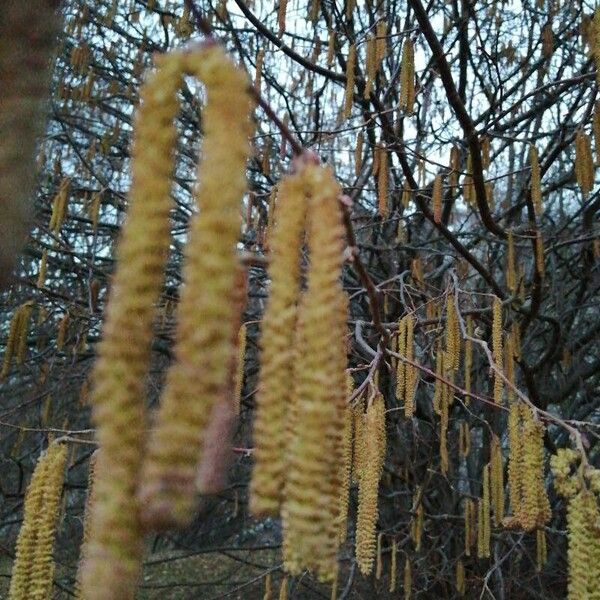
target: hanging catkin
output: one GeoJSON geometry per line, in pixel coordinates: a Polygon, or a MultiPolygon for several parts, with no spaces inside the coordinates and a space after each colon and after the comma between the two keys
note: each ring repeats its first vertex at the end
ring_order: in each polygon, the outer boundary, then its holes
{"type": "Polygon", "coordinates": [[[251,105],[246,74],[235,66],[220,45],[180,54],[182,71],[203,81],[207,90],[207,100],[203,113],[203,158],[200,164],[197,200],[200,211],[192,218],[183,271],[184,286],[181,293],[174,351],[175,361],[169,369],[153,433],[148,443],[140,493],[143,521],[148,528],[159,528],[189,523],[194,516],[196,476],[202,461],[203,437],[214,408],[227,392],[234,335],[235,308],[232,294],[237,272],[236,244],[240,228],[239,206],[246,187],[245,167],[250,151],[248,140],[251,130],[249,116],[251,105]]]}
{"type": "Polygon", "coordinates": [[[391,553],[390,570],[390,576],[389,590],[390,594],[396,590],[397,576],[397,549],[398,545],[396,540],[393,540],[392,545],[391,553]]]}
{"type": "Polygon", "coordinates": [[[343,110],[343,118],[346,119],[350,117],[353,102],[353,98],[355,81],[356,55],[356,48],[355,44],[352,44],[349,49],[346,68],[346,83],[343,110]]]}
{"type": "Polygon", "coordinates": [[[540,169],[537,148],[532,144],[529,148],[529,157],[531,169],[531,177],[530,181],[531,191],[531,198],[536,216],[542,216],[543,210],[541,188],[541,180],[540,169]]]}
{"type": "Polygon", "coordinates": [[[178,108],[176,93],[181,77],[180,65],[170,54],[157,59],[158,69],[150,75],[140,91],[141,103],[137,114],[132,155],[132,182],[129,211],[117,250],[117,269],[115,273],[93,376],[94,386],[91,398],[97,437],[102,448],[102,457],[96,468],[96,500],[90,516],[90,538],[81,578],[83,596],[90,600],[124,600],[134,596],[142,550],[142,538],[139,523],[136,490],[141,467],[144,436],[144,395],[152,334],[153,308],[162,286],[163,272],[169,247],[170,180],[175,132],[173,121],[178,108]]]}
{"type": "Polygon", "coordinates": [[[477,538],[477,554],[478,558],[490,558],[490,552],[491,525],[490,520],[490,487],[489,464],[486,464],[483,469],[482,488],[482,495],[477,505],[478,513],[477,538]]]}
{"type": "Polygon", "coordinates": [[[470,398],[468,394],[471,392],[472,378],[471,369],[472,371],[473,350],[472,341],[468,338],[473,338],[473,320],[471,315],[467,315],[466,320],[466,330],[467,338],[465,339],[464,358],[464,380],[465,390],[467,393],[465,396],[465,403],[468,405],[470,398]]]}
{"type": "Polygon", "coordinates": [[[87,557],[87,547],[90,537],[90,516],[95,495],[94,488],[95,473],[97,458],[100,451],[98,448],[91,456],[89,462],[89,467],[87,493],[84,511],[83,522],[83,534],[80,549],[80,554],[75,586],[75,594],[76,600],[85,600],[82,593],[81,584],[82,569],[87,557]]]}
{"type": "Polygon", "coordinates": [[[458,371],[460,364],[460,359],[461,341],[460,328],[456,306],[456,302],[455,295],[451,293],[447,295],[446,310],[446,349],[448,360],[446,366],[448,371],[458,371]]]}
{"type": "Polygon", "coordinates": [[[306,213],[306,204],[304,175],[301,171],[283,179],[279,187],[277,217],[270,240],[271,260],[269,271],[271,286],[267,307],[262,323],[262,354],[254,424],[254,467],[250,490],[250,509],[255,514],[278,515],[283,492],[285,463],[286,416],[291,397],[292,388],[289,384],[293,372],[294,350],[294,334],[297,316],[297,304],[300,292],[300,247],[302,242],[306,213]]]}
{"type": "Polygon", "coordinates": [[[239,412],[241,405],[245,363],[246,341],[247,332],[245,322],[240,326],[237,338],[237,345],[236,368],[235,374],[234,401],[237,408],[237,412],[239,412]]]}
{"type": "MultiPolygon", "coordinates": [[[[397,360],[396,373],[396,399],[400,402],[405,398],[404,394],[406,379],[406,371],[408,366],[403,359],[406,355],[406,340],[407,318],[406,316],[401,318],[398,324],[398,334],[397,351],[400,356],[397,360]]],[[[407,410],[406,403],[405,405],[405,414],[407,410]]]]}
{"type": "Polygon", "coordinates": [[[383,218],[387,217],[388,213],[387,199],[388,191],[388,180],[389,176],[388,171],[388,154],[384,145],[380,145],[378,155],[379,157],[377,173],[378,209],[378,213],[383,218]]]}
{"type": "Polygon", "coordinates": [[[442,215],[442,177],[439,173],[434,179],[433,187],[432,192],[432,204],[434,220],[435,223],[440,224],[442,215]]]}
{"type": "Polygon", "coordinates": [[[594,163],[591,150],[591,143],[588,135],[583,130],[579,129],[576,134],[575,145],[576,152],[575,155],[575,168],[576,178],[585,199],[594,186],[594,163]]]}
{"type": "MultiPolygon", "coordinates": [[[[504,361],[503,352],[502,317],[502,301],[496,296],[494,296],[492,311],[492,349],[493,359],[497,369],[502,370],[504,361]]],[[[494,402],[501,405],[502,399],[503,381],[499,373],[494,370],[494,402]]]]}
{"type": "Polygon", "coordinates": [[[507,255],[506,262],[507,260],[506,273],[506,284],[509,291],[513,295],[516,291],[517,285],[515,267],[515,253],[514,238],[512,230],[507,231],[507,255]]]}
{"type": "Polygon", "coordinates": [[[282,37],[283,33],[285,32],[286,24],[287,0],[279,0],[278,19],[278,37],[282,37]]]}
{"type": "Polygon", "coordinates": [[[463,560],[459,559],[456,565],[456,588],[457,592],[460,596],[464,596],[466,587],[465,584],[465,570],[463,560]]]}
{"type": "Polygon", "coordinates": [[[404,586],[404,600],[410,600],[412,593],[412,568],[410,560],[407,554],[406,557],[404,571],[403,588],[404,586]]]}
{"type": "Polygon", "coordinates": [[[55,567],[52,555],[60,504],[67,450],[63,444],[51,444],[48,449],[38,461],[26,493],[25,499],[23,521],[16,545],[16,556],[13,566],[9,594],[9,600],[26,600],[35,599],[44,600],[51,597],[55,567]]]}
{"type": "Polygon", "coordinates": [[[414,45],[411,39],[407,38],[404,43],[402,51],[402,56],[400,76],[400,93],[399,102],[400,108],[404,110],[408,115],[413,114],[415,97],[415,75],[414,52],[414,45]]]}
{"type": "Polygon", "coordinates": [[[341,544],[345,542],[347,534],[347,522],[349,502],[350,483],[352,463],[352,441],[354,416],[351,406],[347,405],[344,409],[344,427],[342,437],[341,460],[339,467],[340,469],[340,481],[339,514],[338,518],[339,526],[339,543],[341,544]]]}
{"type": "Polygon", "coordinates": [[[346,348],[341,342],[346,337],[347,299],[340,282],[344,248],[342,216],[338,201],[340,190],[329,168],[318,166],[308,156],[299,167],[309,205],[308,210],[307,228],[310,265],[307,277],[307,288],[301,299],[298,313],[293,387],[294,395],[287,451],[286,475],[282,513],[284,537],[284,563],[287,571],[295,575],[305,568],[313,569],[321,580],[333,582],[337,571],[338,524],[340,487],[341,439],[344,428],[346,348]]]}
{"type": "Polygon", "coordinates": [[[520,524],[527,532],[546,524],[551,517],[550,505],[544,482],[543,440],[545,429],[544,424],[534,416],[530,407],[521,404],[521,414],[523,422],[522,453],[523,474],[521,484],[521,509],[519,515],[520,524]]]}
{"type": "Polygon", "coordinates": [[[364,90],[364,98],[367,99],[371,96],[374,86],[377,73],[376,39],[372,34],[367,37],[366,48],[366,64],[365,66],[366,78],[364,90]]]}
{"type": "Polygon", "coordinates": [[[360,570],[363,575],[368,575],[372,571],[376,553],[376,529],[378,517],[378,489],[385,456],[385,436],[381,436],[385,429],[385,408],[382,394],[378,394],[368,408],[366,418],[365,442],[366,446],[364,470],[359,482],[359,489],[358,512],[356,528],[356,559],[360,570]]]}
{"type": "Polygon", "coordinates": [[[499,526],[502,522],[504,517],[504,486],[503,467],[502,454],[499,437],[492,433],[491,443],[490,460],[490,474],[491,496],[491,501],[494,513],[494,522],[495,526],[499,526]]]}
{"type": "Polygon", "coordinates": [[[593,121],[593,129],[595,152],[595,164],[596,166],[600,165],[600,101],[597,101],[594,106],[593,121]]]}
{"type": "Polygon", "coordinates": [[[521,505],[522,482],[523,472],[523,454],[521,428],[520,408],[518,403],[513,400],[509,405],[508,428],[509,457],[508,466],[509,499],[511,511],[513,515],[513,520],[518,521],[521,505]]]}

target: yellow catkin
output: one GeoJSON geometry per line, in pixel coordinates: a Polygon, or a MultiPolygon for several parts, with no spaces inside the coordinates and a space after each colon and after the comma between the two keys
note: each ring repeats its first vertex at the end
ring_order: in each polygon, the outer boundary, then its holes
{"type": "Polygon", "coordinates": [[[446,351],[448,358],[446,366],[447,370],[458,371],[460,364],[460,344],[461,340],[460,333],[460,327],[456,307],[456,302],[454,294],[448,294],[447,298],[446,307],[446,351]]]}
{"type": "Polygon", "coordinates": [[[66,446],[59,444],[52,444],[38,462],[35,469],[25,497],[23,523],[17,540],[15,561],[13,567],[9,593],[9,600],[22,600],[37,599],[42,600],[51,596],[52,592],[54,571],[55,565],[52,557],[55,533],[58,520],[65,465],[67,454],[66,446]]]}
{"type": "Polygon", "coordinates": [[[399,102],[400,108],[408,114],[412,114],[414,109],[415,95],[415,74],[414,51],[414,45],[411,39],[407,38],[403,44],[401,65],[400,78],[400,93],[399,102]]]}
{"type": "Polygon", "coordinates": [[[534,145],[530,145],[529,150],[529,158],[531,170],[530,182],[531,198],[536,216],[541,216],[543,212],[540,168],[537,149],[534,145]]]}
{"type": "Polygon", "coordinates": [[[94,384],[91,400],[97,437],[102,448],[102,460],[98,461],[95,487],[97,500],[90,516],[90,538],[81,577],[83,597],[92,600],[128,599],[134,597],[142,551],[142,538],[135,492],[141,467],[144,438],[144,396],[155,305],[162,285],[163,271],[170,244],[169,221],[172,156],[176,133],[173,122],[178,108],[176,93],[181,77],[181,67],[166,54],[140,90],[141,103],[136,119],[132,161],[132,182],[129,211],[117,250],[117,269],[114,278],[93,376],[94,384]]]}
{"type": "Polygon", "coordinates": [[[544,528],[536,529],[536,572],[540,573],[543,569],[547,561],[547,555],[546,534],[544,528]]]}
{"type": "Polygon", "coordinates": [[[376,564],[375,567],[375,577],[378,581],[381,578],[383,565],[382,564],[382,545],[383,533],[380,532],[377,536],[376,564]]]}
{"type": "Polygon", "coordinates": [[[29,326],[33,304],[32,300],[21,305],[20,310],[18,338],[16,341],[15,354],[15,361],[17,365],[22,365],[25,359],[28,346],[28,340],[29,326]]]}
{"type": "Polygon", "coordinates": [[[585,31],[583,32],[583,36],[587,43],[589,43],[591,47],[591,52],[594,58],[596,66],[596,80],[600,85],[600,8],[596,8],[591,24],[587,27],[585,27],[585,31]],[[591,40],[589,39],[591,34],[591,40]]]}
{"type": "Polygon", "coordinates": [[[387,25],[386,21],[382,19],[377,23],[376,34],[376,59],[377,69],[380,69],[382,63],[385,58],[387,51],[387,25]]]}
{"type": "Polygon", "coordinates": [[[413,507],[414,516],[411,525],[411,537],[416,551],[419,552],[421,549],[423,529],[424,511],[422,503],[420,500],[420,494],[418,490],[416,495],[418,503],[416,507],[413,507]]]}
{"type": "MultiPolygon", "coordinates": [[[[402,358],[398,357],[396,371],[396,397],[400,403],[404,398],[404,391],[405,387],[407,366],[402,358]]],[[[398,340],[397,351],[400,357],[406,356],[406,332],[407,318],[402,316],[398,324],[398,340]]],[[[405,412],[406,410],[406,404],[405,406],[405,412]]]]}
{"type": "Polygon", "coordinates": [[[282,580],[280,585],[279,592],[278,600],[287,600],[288,596],[288,578],[286,575],[282,580]]]}
{"type": "Polygon", "coordinates": [[[44,288],[46,279],[48,254],[47,250],[43,250],[42,257],[40,262],[40,266],[36,283],[36,287],[40,289],[44,288]]]}
{"type": "Polygon", "coordinates": [[[432,191],[432,207],[434,219],[434,222],[438,224],[441,223],[442,213],[442,202],[443,198],[442,181],[442,177],[439,173],[434,180],[432,191]]]}
{"type": "Polygon", "coordinates": [[[216,403],[227,391],[234,335],[235,310],[232,292],[237,274],[236,245],[240,230],[239,208],[246,186],[246,162],[250,153],[249,137],[251,130],[249,115],[252,106],[246,75],[227,56],[223,48],[217,45],[194,51],[180,53],[182,71],[201,80],[206,86],[207,100],[203,113],[204,133],[203,154],[198,177],[200,183],[196,199],[201,211],[192,218],[183,271],[184,286],[181,293],[174,351],[175,361],[168,371],[154,430],[148,442],[140,492],[142,519],[147,527],[158,528],[189,523],[194,516],[196,477],[203,453],[203,436],[216,403]]]}
{"type": "Polygon", "coordinates": [[[9,332],[5,347],[2,370],[0,374],[0,380],[5,378],[10,371],[12,360],[18,350],[21,327],[22,306],[19,306],[14,313],[9,328],[9,332]]]}
{"type": "Polygon", "coordinates": [[[537,274],[541,277],[544,277],[545,273],[544,243],[542,233],[540,230],[536,230],[535,247],[535,266],[537,274]]]}
{"type": "Polygon", "coordinates": [[[444,389],[445,385],[442,380],[444,373],[444,361],[445,353],[441,348],[441,344],[437,343],[435,351],[436,365],[433,404],[433,408],[436,414],[440,415],[441,413],[442,401],[444,393],[444,389]]]}
{"type": "MultiPolygon", "coordinates": [[[[493,301],[492,314],[492,349],[493,361],[498,369],[503,369],[503,345],[502,322],[502,303],[500,299],[495,296],[493,301]]],[[[500,404],[502,400],[503,381],[498,373],[494,370],[494,402],[500,404]]]]}
{"type": "Polygon", "coordinates": [[[363,157],[364,134],[361,131],[357,136],[355,149],[354,153],[355,165],[355,174],[358,175],[362,169],[363,157]]]}
{"type": "Polygon", "coordinates": [[[281,37],[285,31],[286,25],[287,0],[279,0],[278,19],[278,36],[281,37]]]}
{"type": "Polygon", "coordinates": [[[257,53],[256,58],[255,73],[254,82],[254,86],[257,91],[260,91],[262,79],[262,71],[264,60],[265,53],[264,48],[260,48],[257,53]]]}
{"type": "Polygon", "coordinates": [[[292,376],[294,355],[293,342],[297,316],[297,304],[300,292],[300,268],[299,253],[303,238],[306,210],[304,183],[299,173],[283,179],[279,187],[278,198],[277,219],[270,237],[271,262],[269,270],[271,285],[269,300],[262,324],[262,345],[261,364],[254,428],[255,461],[251,485],[250,508],[255,515],[277,515],[281,503],[285,471],[284,461],[286,428],[285,421],[292,390],[289,383],[292,376]]]}
{"type": "Polygon", "coordinates": [[[593,116],[593,133],[594,137],[595,157],[595,165],[600,165],[600,101],[597,101],[595,104],[593,116]]]}
{"type": "Polygon", "coordinates": [[[56,348],[58,352],[62,351],[64,347],[67,338],[68,330],[70,322],[70,315],[67,311],[63,316],[59,322],[57,331],[56,344],[56,348]]]}
{"type": "Polygon", "coordinates": [[[360,570],[363,575],[368,575],[372,571],[376,553],[376,528],[378,517],[378,491],[385,451],[385,447],[382,448],[381,432],[382,426],[385,427],[385,409],[382,396],[378,395],[368,408],[366,418],[365,442],[366,446],[364,470],[359,482],[359,489],[358,512],[356,530],[356,559],[360,570]]]}
{"type": "Polygon", "coordinates": [[[392,544],[391,553],[390,569],[389,590],[390,593],[396,591],[397,579],[397,541],[393,540],[392,544]]]}
{"type": "Polygon", "coordinates": [[[405,561],[403,586],[404,588],[404,600],[410,600],[412,593],[412,568],[410,560],[408,556],[407,556],[405,561]]]}
{"type": "MultiPolygon", "coordinates": [[[[415,409],[415,402],[414,402],[418,380],[418,368],[406,362],[405,369],[404,400],[405,408],[405,417],[410,418],[414,415],[415,409]]],[[[406,320],[406,359],[409,361],[414,361],[414,317],[411,313],[404,317],[406,320]]]]}
{"type": "Polygon", "coordinates": [[[548,497],[544,482],[543,438],[545,431],[543,423],[534,417],[530,408],[525,405],[521,405],[521,413],[523,422],[522,445],[522,454],[523,474],[521,484],[521,507],[519,515],[520,525],[528,532],[547,523],[551,517],[551,511],[548,497]]]}
{"type": "Polygon", "coordinates": [[[244,374],[246,343],[247,332],[245,323],[240,326],[237,338],[237,347],[236,370],[235,377],[234,400],[235,403],[239,412],[241,405],[244,374]]]}
{"type": "Polygon", "coordinates": [[[402,206],[406,209],[410,203],[412,191],[407,181],[405,181],[403,187],[401,199],[402,206]]]}
{"type": "Polygon", "coordinates": [[[489,464],[486,464],[483,469],[482,488],[482,496],[478,503],[478,558],[490,558],[491,527],[490,516],[490,471],[489,464]]]}
{"type": "Polygon", "coordinates": [[[264,580],[264,585],[263,600],[272,600],[272,585],[271,574],[270,572],[265,575],[264,580]]]}
{"type": "Polygon", "coordinates": [[[388,171],[388,154],[386,148],[381,144],[379,155],[379,161],[377,173],[377,180],[378,184],[377,188],[378,194],[378,211],[380,216],[385,218],[388,214],[387,198],[388,192],[388,180],[389,176],[388,171]]]}
{"type": "Polygon", "coordinates": [[[591,149],[591,144],[589,136],[583,130],[579,129],[576,134],[575,147],[576,151],[575,158],[575,166],[576,178],[585,199],[594,186],[594,164],[591,149]]]}
{"type": "Polygon", "coordinates": [[[508,428],[509,456],[508,466],[509,500],[512,515],[517,520],[520,511],[521,503],[523,468],[523,457],[522,438],[520,429],[521,425],[520,411],[519,404],[514,401],[509,405],[508,428]]]}
{"type": "Polygon", "coordinates": [[[490,140],[488,136],[483,136],[480,142],[481,150],[481,157],[482,165],[483,169],[488,169],[490,165],[490,140]]]}
{"type": "Polygon", "coordinates": [[[376,39],[372,34],[367,37],[366,48],[366,63],[365,68],[366,78],[364,90],[364,98],[368,99],[372,94],[375,82],[376,74],[377,74],[376,39]]]}
{"type": "Polygon", "coordinates": [[[475,194],[475,190],[473,182],[472,171],[472,159],[470,150],[467,155],[466,168],[466,173],[463,179],[463,193],[465,202],[470,206],[474,206],[476,201],[475,194]]]}
{"type": "Polygon", "coordinates": [[[340,486],[339,509],[339,543],[341,544],[345,542],[347,534],[347,522],[349,502],[350,483],[352,463],[352,447],[353,425],[354,418],[352,409],[349,405],[344,408],[344,426],[342,440],[342,446],[340,466],[340,486]]]}
{"type": "Polygon", "coordinates": [[[340,190],[330,170],[307,162],[304,166],[303,178],[309,203],[307,226],[310,265],[307,277],[307,286],[299,304],[296,343],[297,352],[294,368],[294,406],[290,418],[292,422],[287,449],[286,477],[282,510],[284,538],[284,561],[287,571],[296,575],[304,568],[312,569],[322,581],[332,582],[337,571],[338,524],[340,483],[341,441],[344,423],[346,376],[346,347],[342,342],[346,336],[347,298],[340,282],[344,247],[342,216],[338,201],[340,190]],[[300,418],[293,419],[294,411],[300,418]]]}
{"type": "Polygon", "coordinates": [[[100,450],[98,449],[90,456],[89,467],[87,494],[84,511],[83,522],[83,533],[77,574],[75,588],[75,594],[76,600],[84,600],[81,587],[81,581],[82,569],[87,556],[87,545],[90,539],[90,518],[91,508],[94,502],[94,486],[96,462],[100,450]]]}
{"type": "Polygon", "coordinates": [[[327,65],[330,69],[333,66],[335,54],[335,50],[336,34],[334,29],[329,29],[328,33],[327,54],[327,65]]]}
{"type": "Polygon", "coordinates": [[[499,437],[492,433],[491,443],[490,462],[491,501],[493,506],[494,522],[495,526],[499,526],[502,522],[504,517],[504,482],[502,453],[499,437]]]}
{"type": "Polygon", "coordinates": [[[517,288],[517,284],[515,266],[515,253],[514,238],[512,230],[507,231],[507,242],[506,275],[506,284],[508,289],[511,294],[515,293],[517,288]]]}
{"type": "Polygon", "coordinates": [[[600,553],[600,543],[598,533],[597,524],[600,517],[597,498],[588,489],[581,489],[569,502],[567,516],[568,542],[568,565],[569,569],[568,594],[569,600],[580,600],[597,597],[600,580],[600,567],[598,560],[600,553]]]}
{"type": "Polygon", "coordinates": [[[349,49],[346,67],[346,83],[343,110],[343,118],[348,119],[351,113],[354,95],[356,60],[356,48],[355,44],[352,44],[349,49]]]}
{"type": "Polygon", "coordinates": [[[352,409],[353,417],[353,435],[352,478],[353,483],[358,483],[362,474],[362,468],[364,463],[365,453],[365,419],[364,408],[361,401],[352,409]]]}
{"type": "Polygon", "coordinates": [[[465,570],[463,560],[459,559],[456,565],[456,588],[457,592],[460,596],[464,596],[466,588],[465,581],[465,570]]]}

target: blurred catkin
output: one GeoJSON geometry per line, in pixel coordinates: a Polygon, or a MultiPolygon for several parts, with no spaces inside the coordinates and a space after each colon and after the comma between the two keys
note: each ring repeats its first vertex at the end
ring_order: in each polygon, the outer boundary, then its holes
{"type": "Polygon", "coordinates": [[[400,98],[399,103],[401,108],[409,115],[413,113],[415,98],[415,73],[414,50],[414,42],[408,37],[403,44],[400,77],[400,98]]]}
{"type": "Polygon", "coordinates": [[[149,439],[139,495],[142,507],[142,519],[146,527],[160,529],[174,525],[184,526],[193,519],[196,499],[196,476],[202,460],[205,433],[215,408],[227,393],[236,318],[233,294],[237,270],[236,244],[240,231],[240,204],[246,185],[246,162],[250,152],[249,137],[251,133],[250,114],[252,107],[246,74],[236,66],[219,44],[180,54],[182,71],[201,80],[205,84],[207,100],[203,112],[204,133],[196,196],[199,212],[192,217],[183,270],[183,284],[179,306],[174,352],[175,360],[168,371],[154,430],[149,439]]]}
{"type": "Polygon", "coordinates": [[[347,299],[341,284],[344,245],[342,217],[339,201],[340,188],[329,168],[318,166],[308,156],[299,166],[309,203],[307,225],[310,264],[307,276],[307,287],[301,298],[298,314],[296,343],[297,351],[294,367],[294,411],[300,418],[293,420],[287,451],[287,473],[282,511],[284,535],[284,560],[286,568],[291,574],[297,574],[304,568],[312,569],[322,581],[334,582],[337,571],[337,552],[339,533],[339,497],[341,485],[340,470],[346,399],[346,350],[345,343],[347,311],[347,299]]]}
{"type": "Polygon", "coordinates": [[[96,499],[90,515],[90,538],[81,579],[83,595],[87,600],[123,600],[134,597],[143,547],[136,492],[142,461],[145,424],[145,380],[150,354],[154,308],[162,286],[164,268],[170,244],[169,211],[175,137],[174,119],[178,108],[176,93],[181,77],[180,65],[170,54],[157,59],[157,70],[150,74],[140,92],[141,102],[136,119],[132,156],[132,181],[128,213],[117,249],[117,269],[114,275],[103,328],[103,338],[98,347],[93,377],[94,386],[91,396],[96,435],[103,452],[96,468],[96,499]]]}

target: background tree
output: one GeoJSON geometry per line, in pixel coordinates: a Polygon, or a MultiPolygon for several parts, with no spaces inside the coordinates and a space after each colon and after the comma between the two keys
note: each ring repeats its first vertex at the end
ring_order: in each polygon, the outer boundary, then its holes
{"type": "MultiPolygon", "coordinates": [[[[354,385],[353,404],[380,391],[385,399],[388,448],[379,491],[379,531],[383,565],[381,578],[362,577],[355,566],[353,517],[342,553],[338,590],[340,597],[386,597],[395,564],[398,590],[410,588],[414,597],[456,597],[464,584],[467,597],[565,598],[567,579],[564,503],[545,476],[553,518],[536,533],[493,524],[488,557],[477,558],[477,544],[466,550],[465,514],[483,498],[487,463],[498,475],[498,448],[507,481],[509,406],[519,393],[540,410],[547,452],[575,444],[597,465],[600,357],[598,192],[594,186],[600,134],[591,4],[541,0],[535,2],[386,0],[282,2],[277,6],[264,2],[199,0],[194,4],[240,63],[271,110],[256,109],[255,157],[248,163],[251,188],[243,203],[239,251],[247,267],[246,354],[234,462],[225,491],[203,499],[203,511],[184,533],[154,536],[147,555],[140,596],[181,598],[260,597],[269,578],[275,590],[282,578],[279,522],[253,519],[246,510],[252,459],[251,427],[258,371],[260,323],[269,286],[266,269],[278,180],[289,169],[293,138],[331,164],[352,205],[344,286],[349,295],[348,358],[354,385]],[[400,322],[406,314],[412,316],[414,345],[400,322]]],[[[50,438],[68,437],[70,453],[58,542],[54,592],[58,598],[73,595],[89,458],[94,449],[87,399],[90,372],[113,268],[113,250],[127,205],[132,117],[144,71],[152,66],[152,54],[172,49],[200,36],[196,15],[181,0],[107,1],[67,0],[61,9],[64,23],[52,81],[51,119],[37,158],[39,172],[35,224],[13,287],[1,296],[0,342],[5,353],[2,371],[0,524],[5,541],[2,574],[8,576],[26,488],[37,457],[50,438]]],[[[155,403],[171,353],[182,259],[202,132],[202,94],[191,80],[181,91],[171,250],[154,343],[149,403],[155,403]]],[[[290,597],[327,597],[329,589],[307,576],[288,580],[290,597]]],[[[356,514],[357,493],[351,489],[350,517],[356,514]]]]}

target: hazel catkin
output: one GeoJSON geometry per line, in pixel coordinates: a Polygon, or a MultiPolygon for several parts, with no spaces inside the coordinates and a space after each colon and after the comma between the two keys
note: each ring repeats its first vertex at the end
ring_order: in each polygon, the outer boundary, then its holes
{"type": "Polygon", "coordinates": [[[142,520],[147,528],[160,529],[174,525],[183,526],[193,519],[196,499],[196,476],[202,462],[204,436],[214,411],[227,391],[234,334],[235,310],[233,293],[237,269],[236,244],[240,231],[239,205],[246,187],[245,164],[250,154],[249,137],[251,130],[249,116],[252,105],[246,74],[229,59],[220,44],[180,52],[181,71],[196,77],[206,85],[207,100],[203,113],[203,157],[199,165],[197,202],[200,212],[192,217],[183,270],[183,285],[179,306],[174,352],[175,360],[168,371],[154,430],[149,438],[139,494],[142,507],[142,520]]]}

